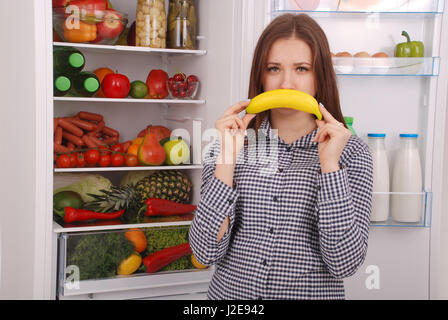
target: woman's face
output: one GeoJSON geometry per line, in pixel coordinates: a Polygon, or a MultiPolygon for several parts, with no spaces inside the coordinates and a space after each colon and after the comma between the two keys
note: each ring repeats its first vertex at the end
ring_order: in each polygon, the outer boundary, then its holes
{"type": "Polygon", "coordinates": [[[268,91],[276,89],[295,89],[309,94],[315,96],[316,92],[315,83],[315,75],[312,66],[312,55],[311,48],[302,40],[294,38],[288,39],[279,39],[274,42],[269,52],[266,66],[263,72],[263,85],[264,91],[268,91]]]}

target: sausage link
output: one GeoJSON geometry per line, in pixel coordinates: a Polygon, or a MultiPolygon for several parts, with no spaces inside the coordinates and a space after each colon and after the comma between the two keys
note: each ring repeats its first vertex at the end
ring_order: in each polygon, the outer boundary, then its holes
{"type": "Polygon", "coordinates": [[[59,122],[59,126],[60,126],[67,131],[68,131],[74,135],[80,137],[83,135],[83,131],[78,127],[76,126],[66,119],[60,118],[58,122],[59,122]]]}
{"type": "Polygon", "coordinates": [[[54,144],[61,145],[62,143],[63,131],[62,127],[57,127],[57,128],[54,135],[54,144]]]}
{"type": "Polygon", "coordinates": [[[85,120],[97,121],[99,122],[103,120],[103,116],[99,114],[95,113],[88,112],[82,111],[81,110],[78,114],[79,118],[85,120]]]}
{"type": "Polygon", "coordinates": [[[82,139],[85,145],[89,148],[94,148],[98,147],[95,142],[93,142],[87,134],[83,136],[82,139]]]}
{"type": "Polygon", "coordinates": [[[55,134],[57,127],[58,129],[59,123],[59,118],[54,118],[54,132],[55,134]]]}
{"type": "Polygon", "coordinates": [[[65,131],[63,131],[63,138],[64,138],[70,142],[72,142],[76,145],[81,146],[84,144],[83,140],[79,137],[69,133],[65,131]]]}
{"type": "Polygon", "coordinates": [[[108,145],[112,145],[116,143],[118,143],[118,137],[111,137],[106,139],[105,138],[104,143],[106,143],[108,145]]]}
{"type": "Polygon", "coordinates": [[[118,131],[113,129],[109,127],[107,127],[105,126],[102,130],[103,133],[109,136],[114,137],[119,137],[119,133],[118,131]]]}
{"type": "Polygon", "coordinates": [[[96,129],[97,127],[97,125],[91,122],[73,118],[68,118],[67,120],[78,127],[84,130],[88,131],[92,131],[96,129]]]}
{"type": "Polygon", "coordinates": [[[59,153],[64,153],[71,152],[69,151],[71,150],[66,147],[62,145],[54,144],[54,152],[59,153]]]}

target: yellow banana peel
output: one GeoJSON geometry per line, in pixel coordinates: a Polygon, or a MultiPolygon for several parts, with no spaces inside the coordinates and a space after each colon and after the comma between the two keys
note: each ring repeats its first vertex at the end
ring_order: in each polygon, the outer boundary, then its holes
{"type": "Polygon", "coordinates": [[[320,120],[322,119],[322,115],[319,109],[318,103],[314,97],[304,92],[291,89],[277,89],[261,93],[252,99],[246,109],[246,113],[258,113],[275,108],[291,108],[313,114],[320,120]]]}

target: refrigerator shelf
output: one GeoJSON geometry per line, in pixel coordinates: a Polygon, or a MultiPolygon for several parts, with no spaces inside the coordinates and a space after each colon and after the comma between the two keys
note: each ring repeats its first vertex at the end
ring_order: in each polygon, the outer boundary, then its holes
{"type": "Polygon", "coordinates": [[[129,46],[111,45],[101,45],[78,43],[58,42],[54,42],[53,45],[55,46],[59,46],[74,47],[79,49],[83,49],[83,51],[95,53],[115,53],[138,54],[156,54],[169,56],[190,55],[195,55],[199,56],[206,55],[207,51],[205,50],[194,50],[172,49],[163,49],[144,47],[129,46]]]}
{"type": "Polygon", "coordinates": [[[432,192],[426,191],[422,192],[411,193],[405,192],[373,192],[373,196],[387,195],[391,198],[395,196],[396,197],[404,197],[410,201],[415,200],[415,198],[421,198],[422,209],[422,214],[420,220],[417,222],[399,222],[392,219],[390,212],[387,220],[383,221],[372,221],[370,225],[373,227],[397,227],[420,228],[431,228],[432,204],[432,192]]]}
{"type": "Polygon", "coordinates": [[[57,173],[62,172],[102,172],[131,171],[135,171],[158,170],[199,170],[203,168],[203,166],[194,164],[192,165],[160,166],[148,166],[126,167],[95,167],[73,168],[55,168],[53,171],[57,173]]]}
{"type": "Polygon", "coordinates": [[[440,57],[405,58],[398,58],[394,57],[386,58],[366,58],[344,57],[333,57],[333,63],[335,71],[337,75],[352,76],[438,76],[440,72],[440,57]]]}
{"type": "Polygon", "coordinates": [[[346,16],[346,14],[380,14],[385,16],[406,15],[412,16],[415,15],[429,15],[442,14],[444,11],[444,0],[394,0],[378,1],[374,4],[361,1],[351,1],[325,0],[321,1],[315,9],[309,8],[300,8],[301,4],[294,1],[286,0],[272,0],[272,15],[278,15],[286,13],[304,13],[322,16],[329,15],[337,15],[346,16]]]}
{"type": "MultiPolygon", "coordinates": [[[[124,230],[134,228],[145,228],[162,227],[185,226],[190,226],[193,216],[194,215],[190,215],[184,219],[190,219],[182,221],[162,222],[156,222],[133,223],[126,224],[120,220],[106,220],[100,221],[100,220],[89,222],[80,222],[68,224],[60,223],[53,220],[53,232],[58,234],[63,233],[85,232],[98,231],[124,230]]],[[[147,218],[146,221],[150,221],[150,218],[147,218]]],[[[156,217],[152,219],[156,221],[156,217]]],[[[159,220],[162,218],[158,218],[159,220]]]]}
{"type": "Polygon", "coordinates": [[[170,104],[206,104],[205,100],[200,100],[178,99],[141,99],[125,98],[121,99],[115,98],[109,98],[75,97],[53,97],[53,101],[76,102],[100,102],[113,103],[111,102],[120,103],[134,103],[163,104],[161,103],[170,104]]]}

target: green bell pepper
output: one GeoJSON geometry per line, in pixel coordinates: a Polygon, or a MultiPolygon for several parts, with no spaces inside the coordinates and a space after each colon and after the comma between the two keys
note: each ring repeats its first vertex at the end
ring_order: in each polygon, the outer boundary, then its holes
{"type": "Polygon", "coordinates": [[[396,47],[395,53],[395,57],[423,57],[424,55],[424,46],[423,42],[419,41],[412,41],[411,42],[410,37],[406,31],[402,31],[401,35],[406,37],[407,38],[407,42],[399,43],[396,47]]]}

